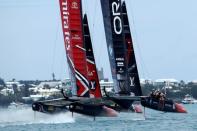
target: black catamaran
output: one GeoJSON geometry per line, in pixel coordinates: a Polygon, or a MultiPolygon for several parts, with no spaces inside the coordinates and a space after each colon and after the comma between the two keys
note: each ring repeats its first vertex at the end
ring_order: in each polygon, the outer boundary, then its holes
{"type": "Polygon", "coordinates": [[[145,107],[161,111],[170,112],[176,112],[185,113],[186,111],[183,106],[168,99],[162,99],[149,96],[142,96],[142,93],[140,83],[135,56],[129,23],[125,1],[121,2],[121,0],[101,0],[102,14],[103,12],[105,31],[107,44],[110,63],[112,71],[112,76],[114,81],[114,85],[117,96],[108,96],[108,98],[117,103],[126,109],[130,107],[134,101],[141,101],[141,104],[145,107]]]}
{"type": "Polygon", "coordinates": [[[142,94],[137,69],[137,65],[135,60],[135,56],[133,48],[133,45],[130,32],[128,18],[125,3],[122,3],[121,0],[101,0],[101,4],[103,16],[105,31],[109,57],[111,68],[112,75],[114,83],[115,93],[119,95],[110,97],[108,95],[108,98],[122,106],[125,110],[127,110],[131,108],[134,101],[140,101],[140,97],[135,97],[137,96],[141,96],[142,94]]]}

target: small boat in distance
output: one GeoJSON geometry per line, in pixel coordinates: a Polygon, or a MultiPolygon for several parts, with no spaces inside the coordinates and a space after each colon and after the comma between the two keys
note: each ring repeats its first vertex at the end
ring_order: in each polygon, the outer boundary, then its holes
{"type": "Polygon", "coordinates": [[[197,104],[197,100],[192,97],[192,96],[188,94],[186,95],[185,96],[185,97],[182,101],[183,104],[197,104]]]}

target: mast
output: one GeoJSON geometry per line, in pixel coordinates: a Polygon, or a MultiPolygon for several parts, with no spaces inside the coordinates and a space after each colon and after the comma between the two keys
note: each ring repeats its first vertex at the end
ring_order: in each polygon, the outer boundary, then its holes
{"type": "Polygon", "coordinates": [[[89,97],[89,83],[87,79],[88,78],[87,71],[86,55],[86,51],[83,44],[84,43],[83,39],[82,20],[82,13],[81,0],[59,0],[60,6],[61,17],[62,21],[62,25],[64,40],[66,52],[67,60],[69,64],[69,66],[71,70],[71,74],[74,79],[76,83],[77,91],[77,96],[84,97],[89,97]]]}
{"type": "Polygon", "coordinates": [[[98,98],[102,97],[100,87],[99,80],[96,67],[93,51],[91,38],[89,28],[87,17],[87,16],[85,13],[83,20],[83,25],[84,37],[84,41],[86,52],[86,58],[87,56],[86,60],[87,62],[88,76],[89,84],[90,90],[89,88],[90,97],[93,97],[98,98]]]}
{"type": "Polygon", "coordinates": [[[122,94],[129,94],[129,91],[127,87],[128,84],[127,79],[127,73],[126,54],[126,46],[124,41],[123,26],[122,20],[121,5],[121,0],[101,0],[101,5],[102,9],[103,17],[104,22],[106,39],[109,57],[112,75],[112,77],[114,82],[114,86],[115,92],[121,95],[122,94]]]}
{"type": "Polygon", "coordinates": [[[123,25],[125,41],[127,52],[127,62],[128,72],[127,76],[128,76],[127,78],[129,83],[128,84],[128,90],[133,93],[136,95],[134,96],[141,96],[142,94],[140,82],[139,77],[137,66],[136,60],[135,58],[135,54],[133,46],[132,36],[131,35],[129,23],[128,16],[127,12],[126,5],[125,1],[123,1],[122,6],[123,25]]]}

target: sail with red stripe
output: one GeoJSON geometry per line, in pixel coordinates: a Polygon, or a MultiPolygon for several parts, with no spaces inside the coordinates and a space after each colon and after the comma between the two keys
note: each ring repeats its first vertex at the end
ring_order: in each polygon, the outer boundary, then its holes
{"type": "Polygon", "coordinates": [[[64,37],[66,52],[68,61],[71,71],[71,76],[74,80],[76,84],[77,92],[77,96],[84,97],[94,97],[96,98],[101,97],[101,93],[100,88],[99,81],[96,69],[92,46],[88,24],[86,15],[84,18],[84,21],[82,21],[82,11],[81,0],[60,0],[60,9],[62,21],[62,25],[64,37]]]}
{"type": "Polygon", "coordinates": [[[82,17],[82,13],[81,0],[59,0],[60,4],[60,8],[62,23],[63,34],[67,58],[71,72],[71,73],[74,77],[72,78],[75,78],[77,91],[77,96],[84,97],[89,97],[89,84],[87,72],[86,53],[86,51],[84,47],[83,32],[82,17]]]}

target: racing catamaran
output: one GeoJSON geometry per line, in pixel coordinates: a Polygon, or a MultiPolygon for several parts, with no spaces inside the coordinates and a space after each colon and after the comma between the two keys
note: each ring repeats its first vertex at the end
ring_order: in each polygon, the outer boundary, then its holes
{"type": "Polygon", "coordinates": [[[104,105],[101,101],[101,94],[99,82],[94,58],[93,53],[87,19],[86,14],[82,22],[82,13],[81,0],[60,0],[60,9],[62,21],[62,25],[65,45],[66,53],[67,58],[71,72],[72,81],[76,81],[73,84],[73,88],[77,88],[76,95],[78,97],[69,97],[65,96],[63,92],[64,98],[53,100],[43,101],[39,101],[32,104],[32,110],[47,113],[58,113],[61,111],[69,110],[73,112],[91,116],[107,116],[112,117],[117,115],[116,111],[104,105]]]}
{"type": "Polygon", "coordinates": [[[101,0],[101,6],[104,19],[105,32],[109,57],[111,69],[115,90],[117,96],[111,96],[107,95],[107,97],[113,101],[122,105],[125,109],[129,109],[134,101],[141,101],[141,104],[145,107],[161,111],[170,112],[174,112],[185,113],[186,111],[182,105],[176,103],[172,100],[159,98],[148,96],[142,96],[142,94],[139,77],[137,67],[133,46],[129,23],[125,1],[121,2],[121,0],[101,0]]]}

